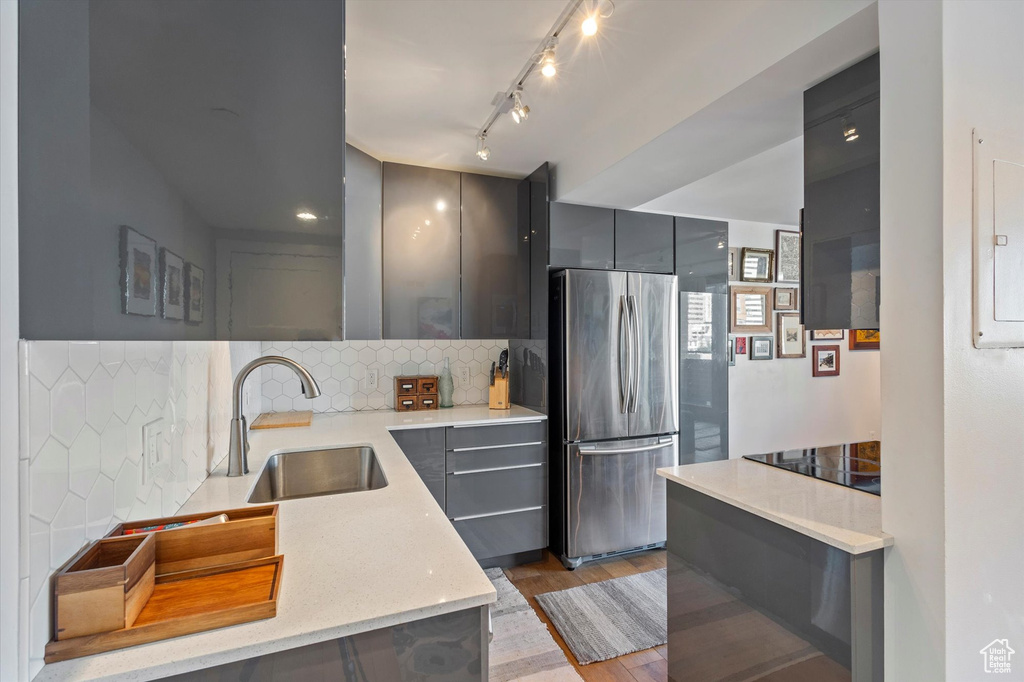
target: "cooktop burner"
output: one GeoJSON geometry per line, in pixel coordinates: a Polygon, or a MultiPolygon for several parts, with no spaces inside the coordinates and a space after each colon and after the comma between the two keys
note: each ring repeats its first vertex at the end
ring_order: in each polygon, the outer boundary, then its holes
{"type": "Polygon", "coordinates": [[[758,455],[749,455],[744,458],[811,477],[878,495],[881,491],[881,474],[878,462],[849,456],[849,445],[838,445],[825,447],[777,452],[758,455]]]}

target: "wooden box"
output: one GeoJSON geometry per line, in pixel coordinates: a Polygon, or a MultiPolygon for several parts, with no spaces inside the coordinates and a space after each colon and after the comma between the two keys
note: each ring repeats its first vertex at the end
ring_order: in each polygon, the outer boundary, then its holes
{"type": "Polygon", "coordinates": [[[439,409],[438,385],[439,376],[400,376],[395,378],[395,411],[402,411],[439,409]]]}
{"type": "Polygon", "coordinates": [[[261,506],[160,518],[119,524],[106,537],[124,536],[125,530],[204,519],[223,513],[228,516],[228,522],[201,526],[187,526],[147,533],[155,538],[156,575],[161,576],[182,571],[205,568],[273,556],[277,553],[277,505],[261,506]]]}
{"type": "Polygon", "coordinates": [[[155,579],[155,538],[147,534],[103,539],[90,545],[78,553],[56,573],[53,582],[54,637],[56,641],[127,628],[133,624],[154,591],[155,579]]]}

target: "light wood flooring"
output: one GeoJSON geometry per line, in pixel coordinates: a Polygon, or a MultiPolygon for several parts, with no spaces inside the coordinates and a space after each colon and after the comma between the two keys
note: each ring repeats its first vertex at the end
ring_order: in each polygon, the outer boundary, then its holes
{"type": "Polygon", "coordinates": [[[547,625],[553,637],[582,678],[588,682],[665,682],[667,678],[667,656],[666,645],[601,662],[580,666],[536,600],[535,595],[658,569],[666,567],[666,553],[663,549],[586,563],[574,571],[567,571],[553,554],[547,553],[544,561],[516,567],[505,571],[507,577],[526,598],[540,619],[547,625]]]}

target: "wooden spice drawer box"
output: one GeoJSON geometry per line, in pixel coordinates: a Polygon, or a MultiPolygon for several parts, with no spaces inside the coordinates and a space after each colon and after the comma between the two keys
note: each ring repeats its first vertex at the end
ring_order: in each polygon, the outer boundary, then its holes
{"type": "Polygon", "coordinates": [[[395,411],[406,411],[438,409],[439,405],[438,386],[439,377],[435,376],[400,376],[395,378],[395,411]]]}

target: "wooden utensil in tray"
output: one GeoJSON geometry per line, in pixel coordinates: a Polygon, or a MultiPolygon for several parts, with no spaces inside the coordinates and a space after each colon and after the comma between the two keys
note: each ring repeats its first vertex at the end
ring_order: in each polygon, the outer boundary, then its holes
{"type": "Polygon", "coordinates": [[[133,522],[117,526],[104,538],[84,549],[58,571],[54,584],[54,638],[45,648],[45,662],[49,663],[276,616],[284,557],[277,554],[277,504],[133,522]],[[171,529],[124,535],[126,530],[206,518],[224,513],[229,517],[227,522],[208,525],[187,525],[171,529]],[[112,585],[119,587],[123,618],[118,617],[112,585]],[[97,585],[108,591],[98,595],[96,589],[82,590],[81,586],[97,585]],[[103,571],[104,580],[96,580],[96,570],[103,571]],[[102,603],[104,608],[82,606],[102,603]]]}

